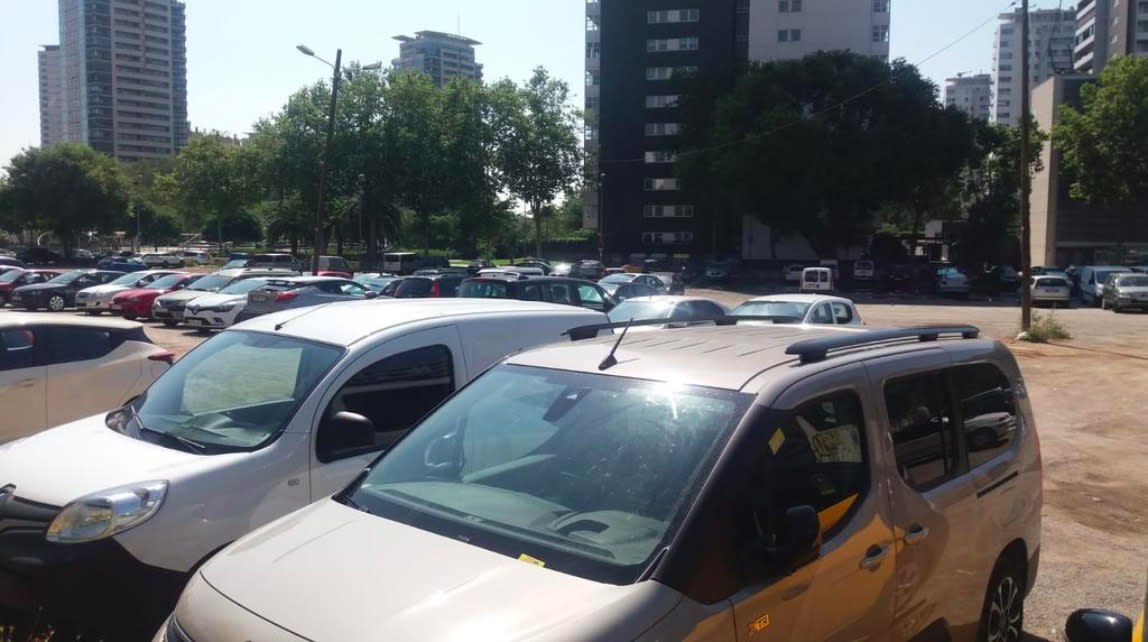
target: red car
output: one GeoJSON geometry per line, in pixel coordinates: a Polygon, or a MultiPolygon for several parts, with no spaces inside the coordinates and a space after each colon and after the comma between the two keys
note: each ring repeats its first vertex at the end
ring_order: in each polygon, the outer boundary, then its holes
{"type": "Polygon", "coordinates": [[[112,298],[111,307],[111,312],[120,314],[124,318],[128,320],[134,320],[138,318],[150,318],[152,305],[156,298],[164,294],[186,288],[186,287],[205,275],[197,273],[174,273],[161,278],[143,288],[128,290],[118,293],[112,298]]]}
{"type": "Polygon", "coordinates": [[[13,290],[22,286],[45,282],[63,273],[57,270],[26,269],[16,268],[0,273],[0,308],[7,304],[13,290]]]}

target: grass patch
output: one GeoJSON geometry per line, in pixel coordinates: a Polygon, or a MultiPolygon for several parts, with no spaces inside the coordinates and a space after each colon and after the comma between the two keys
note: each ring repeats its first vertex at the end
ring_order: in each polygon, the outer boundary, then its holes
{"type": "Polygon", "coordinates": [[[1034,312],[1031,326],[1028,332],[1023,332],[1018,336],[1019,340],[1037,343],[1047,343],[1051,341],[1072,339],[1071,335],[1067,330],[1055,317],[1054,313],[1050,312],[1046,316],[1034,312]]]}

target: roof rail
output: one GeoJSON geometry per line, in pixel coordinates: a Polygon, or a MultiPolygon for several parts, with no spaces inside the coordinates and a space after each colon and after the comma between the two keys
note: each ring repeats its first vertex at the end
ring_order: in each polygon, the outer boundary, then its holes
{"type": "Polygon", "coordinates": [[[920,342],[929,342],[938,340],[943,335],[957,335],[964,339],[977,339],[981,331],[977,327],[969,325],[954,325],[952,326],[923,326],[904,328],[881,329],[803,340],[790,345],[786,350],[786,354],[799,356],[802,364],[815,363],[826,360],[829,351],[866,346],[907,339],[915,339],[920,342]]]}
{"type": "Polygon", "coordinates": [[[741,321],[771,321],[776,324],[800,323],[801,318],[779,315],[744,315],[730,316],[722,316],[706,317],[691,319],[687,321],[676,321],[666,318],[614,322],[581,326],[563,332],[561,336],[570,336],[572,341],[576,341],[596,337],[599,330],[611,330],[634,326],[654,326],[669,325],[675,323],[683,323],[694,324],[708,322],[712,322],[717,326],[725,326],[734,325],[741,321]]]}

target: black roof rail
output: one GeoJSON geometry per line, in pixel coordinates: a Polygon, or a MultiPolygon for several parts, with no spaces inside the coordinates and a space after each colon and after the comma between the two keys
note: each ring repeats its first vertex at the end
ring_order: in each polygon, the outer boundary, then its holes
{"type": "Polygon", "coordinates": [[[964,339],[977,339],[980,333],[979,328],[969,325],[938,326],[880,329],[817,338],[800,341],[790,345],[786,350],[786,354],[799,356],[802,364],[815,363],[826,360],[829,351],[873,345],[897,340],[916,339],[920,342],[929,342],[938,340],[942,335],[957,335],[964,339]]]}
{"type": "Polygon", "coordinates": [[[595,338],[600,330],[610,330],[636,326],[657,326],[675,323],[693,323],[712,322],[717,326],[725,326],[734,325],[740,321],[771,321],[776,324],[800,323],[801,319],[796,317],[777,315],[738,315],[736,316],[721,316],[696,318],[685,321],[677,321],[666,318],[626,321],[597,324],[576,327],[563,332],[561,336],[570,336],[572,341],[595,338]]]}

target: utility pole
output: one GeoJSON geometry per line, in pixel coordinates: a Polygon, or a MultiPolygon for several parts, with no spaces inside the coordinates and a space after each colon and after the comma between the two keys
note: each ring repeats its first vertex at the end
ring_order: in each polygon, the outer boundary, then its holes
{"type": "Polygon", "coordinates": [[[1026,332],[1030,329],[1032,320],[1031,277],[1032,260],[1030,248],[1031,231],[1030,226],[1030,196],[1031,190],[1030,159],[1033,150],[1030,149],[1031,133],[1031,103],[1029,43],[1030,34],[1029,23],[1029,0],[1021,0],[1021,49],[1020,56],[1022,61],[1021,80],[1022,90],[1020,116],[1020,207],[1021,229],[1021,330],[1026,332]]]}
{"type": "Polygon", "coordinates": [[[604,197],[604,185],[606,178],[606,173],[602,171],[599,175],[598,186],[598,221],[599,261],[605,264],[604,258],[605,240],[604,197]]]}
{"type": "Polygon", "coordinates": [[[315,235],[315,246],[312,261],[312,272],[318,275],[321,251],[324,246],[323,231],[323,215],[325,207],[325,195],[329,163],[334,131],[338,93],[341,79],[341,49],[338,49],[335,60],[331,94],[325,143],[321,160],[314,235],[315,235]]]}

